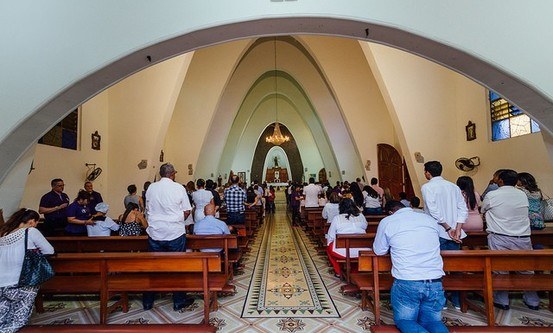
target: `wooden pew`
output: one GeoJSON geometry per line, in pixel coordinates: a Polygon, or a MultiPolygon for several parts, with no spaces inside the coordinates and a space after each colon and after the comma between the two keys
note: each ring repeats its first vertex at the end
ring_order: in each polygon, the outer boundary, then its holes
{"type": "Polygon", "coordinates": [[[107,333],[124,333],[147,332],[164,332],[175,333],[179,332],[196,333],[201,333],[216,332],[216,327],[204,324],[150,324],[146,325],[124,324],[112,324],[108,325],[92,324],[70,324],[66,325],[27,325],[17,332],[26,333],[35,333],[53,332],[57,333],[70,332],[84,332],[107,333]]]}
{"type": "Polygon", "coordinates": [[[345,263],[345,275],[347,284],[341,288],[343,292],[356,292],[358,291],[356,287],[351,285],[351,264],[356,262],[359,260],[356,258],[351,258],[350,253],[350,248],[372,248],[375,234],[337,234],[335,242],[335,248],[345,248],[346,254],[346,258],[342,260],[338,260],[339,263],[345,263]]]}
{"type": "MultiPolygon", "coordinates": [[[[484,313],[487,318],[487,322],[490,327],[495,325],[493,302],[493,290],[507,290],[511,291],[534,290],[549,291],[550,304],[553,300],[553,274],[518,275],[514,274],[504,275],[492,274],[493,271],[506,270],[550,270],[553,265],[553,250],[526,251],[461,250],[463,251],[441,251],[444,264],[444,269],[447,273],[443,280],[444,290],[481,291],[484,296],[484,308],[480,308],[463,298],[462,310],[466,312],[467,306],[484,313]],[[468,272],[471,274],[449,274],[453,272],[468,272]]],[[[370,301],[366,298],[369,293],[373,295],[372,307],[376,323],[380,322],[380,290],[390,290],[393,280],[390,273],[391,267],[391,258],[387,256],[377,256],[371,251],[361,251],[358,261],[360,273],[352,275],[352,280],[363,293],[362,306],[366,306],[370,301]]],[[[553,306],[550,305],[550,311],[553,311],[553,306]]]]}
{"type": "MultiPolygon", "coordinates": [[[[487,247],[487,237],[488,233],[484,230],[485,231],[471,231],[467,232],[467,237],[463,239],[462,246],[466,246],[470,248],[478,248],[487,247]]],[[[547,227],[541,230],[531,230],[531,240],[533,245],[540,244],[548,247],[553,248],[553,227],[547,227]]]]}
{"type": "Polygon", "coordinates": [[[237,235],[186,235],[186,248],[197,251],[205,249],[216,249],[218,248],[223,249],[222,252],[224,260],[223,266],[225,274],[231,279],[233,274],[232,264],[237,262],[241,257],[241,253],[237,251],[232,252],[231,249],[238,250],[238,240],[237,235]]]}
{"type": "Polygon", "coordinates": [[[122,293],[122,302],[126,302],[125,293],[150,291],[154,292],[169,291],[203,292],[204,296],[204,322],[208,324],[211,294],[214,293],[213,306],[217,305],[216,292],[228,291],[227,277],[221,269],[221,259],[219,253],[154,252],[148,253],[70,253],[60,254],[49,259],[56,272],[56,276],[42,285],[39,294],[50,293],[85,293],[94,291],[100,294],[100,324],[105,324],[109,310],[118,304],[107,307],[110,295],[122,293]],[[87,286],[87,283],[94,283],[94,288],[87,286]],[[72,273],[72,275],[64,275],[58,273],[72,273]],[[100,274],[84,275],[88,273],[96,273],[100,274]]]}
{"type": "Polygon", "coordinates": [[[384,218],[388,216],[388,215],[383,214],[381,215],[364,215],[368,223],[369,222],[379,222],[384,218]]]}
{"type": "Polygon", "coordinates": [[[55,237],[47,237],[47,239],[54,248],[57,253],[74,253],[97,252],[148,252],[148,236],[112,236],[98,237],[76,236],[57,236],[55,237]]]}

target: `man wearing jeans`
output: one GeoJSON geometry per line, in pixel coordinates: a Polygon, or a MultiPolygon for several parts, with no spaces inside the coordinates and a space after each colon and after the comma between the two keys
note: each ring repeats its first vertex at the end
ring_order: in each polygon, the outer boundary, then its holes
{"type": "MultiPolygon", "coordinates": [[[[146,231],[148,234],[149,251],[154,252],[185,252],[185,221],[191,211],[191,207],[186,190],[183,186],[173,181],[177,172],[171,164],[167,163],[160,166],[160,180],[150,185],[146,193],[146,205],[148,225],[146,231]]],[[[177,311],[194,303],[193,298],[186,298],[185,292],[174,292],[173,295],[174,310],[177,311]]],[[[154,293],[150,292],[143,293],[143,306],[144,310],[149,310],[153,307],[154,299],[154,293]]]]}
{"type": "Polygon", "coordinates": [[[239,181],[239,177],[237,175],[233,175],[231,178],[232,185],[224,191],[224,199],[226,203],[227,211],[227,225],[245,224],[245,203],[247,199],[246,193],[243,189],[238,186],[239,181]]]}
{"type": "Polygon", "coordinates": [[[442,322],[441,311],[446,301],[442,285],[443,263],[440,253],[439,227],[434,219],[427,215],[419,213],[397,201],[391,201],[386,204],[386,209],[391,215],[381,220],[379,224],[373,245],[373,251],[378,255],[383,255],[390,251],[392,263],[392,274],[394,281],[391,291],[391,303],[394,315],[394,321],[400,332],[449,332],[442,322]]]}
{"type": "MultiPolygon", "coordinates": [[[[467,236],[461,228],[468,216],[468,210],[461,191],[457,185],[450,182],[441,177],[442,171],[442,166],[440,162],[436,161],[430,161],[424,164],[424,173],[428,182],[422,186],[421,190],[424,202],[424,211],[433,218],[440,225],[439,232],[440,250],[460,250],[461,239],[467,236]]],[[[459,292],[451,292],[451,300],[455,308],[460,310],[459,292]]]]}

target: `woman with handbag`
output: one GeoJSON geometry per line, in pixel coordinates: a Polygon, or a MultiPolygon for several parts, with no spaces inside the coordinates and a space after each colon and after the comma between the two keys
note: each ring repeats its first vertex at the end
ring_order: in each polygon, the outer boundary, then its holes
{"type": "Polygon", "coordinates": [[[21,209],[15,213],[11,217],[5,224],[0,227],[0,332],[10,333],[17,331],[26,324],[31,314],[33,305],[39,286],[37,285],[31,286],[21,282],[21,277],[25,255],[28,250],[39,251],[43,254],[54,254],[54,249],[36,227],[40,216],[35,210],[21,209]]]}

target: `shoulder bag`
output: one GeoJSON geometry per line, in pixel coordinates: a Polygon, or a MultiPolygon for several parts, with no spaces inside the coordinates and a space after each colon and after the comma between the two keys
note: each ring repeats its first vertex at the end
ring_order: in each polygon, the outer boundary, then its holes
{"type": "Polygon", "coordinates": [[[547,196],[545,197],[547,198],[542,198],[542,209],[544,221],[553,221],[553,199],[552,199],[547,196]]]}
{"type": "Polygon", "coordinates": [[[25,253],[18,286],[37,286],[50,279],[55,275],[55,273],[52,267],[49,263],[44,255],[37,249],[27,249],[28,237],[28,227],[25,231],[25,253]]]}

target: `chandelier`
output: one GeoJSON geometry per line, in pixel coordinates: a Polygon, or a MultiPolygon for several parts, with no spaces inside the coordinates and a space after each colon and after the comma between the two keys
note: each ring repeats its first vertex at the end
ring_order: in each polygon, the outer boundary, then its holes
{"type": "Polygon", "coordinates": [[[274,75],[275,97],[275,125],[274,130],[272,135],[265,138],[266,142],[275,145],[280,145],[283,143],[290,141],[289,137],[282,134],[280,130],[280,126],[278,120],[278,95],[277,72],[277,65],[276,58],[277,54],[276,49],[276,36],[274,39],[274,75]]]}

